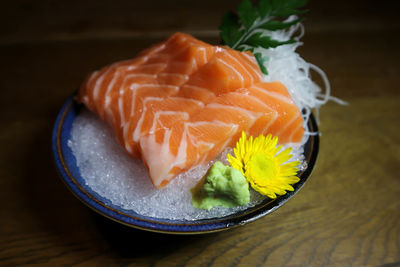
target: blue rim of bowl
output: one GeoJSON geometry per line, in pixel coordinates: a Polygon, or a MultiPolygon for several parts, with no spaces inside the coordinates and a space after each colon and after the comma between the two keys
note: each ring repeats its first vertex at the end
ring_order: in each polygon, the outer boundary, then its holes
{"type": "MultiPolygon", "coordinates": [[[[76,197],[89,207],[100,214],[119,223],[132,227],[144,230],[163,233],[174,234],[196,234],[216,232],[228,229],[249,223],[270,213],[280,207],[294,195],[298,192],[310,175],[314,167],[317,158],[319,147],[319,135],[311,135],[305,145],[304,153],[307,164],[307,168],[298,174],[300,181],[294,185],[294,191],[290,191],[274,200],[267,199],[255,206],[234,214],[219,218],[204,219],[191,221],[189,220],[177,220],[163,219],[145,216],[140,215],[133,211],[124,209],[111,203],[109,200],[99,195],[86,185],[84,180],[81,176],[78,168],[76,164],[76,160],[68,144],[73,121],[78,116],[82,106],[78,104],[74,101],[74,97],[70,97],[65,103],[58,114],[53,130],[52,137],[52,149],[54,161],[57,169],[63,181],[76,197]]],[[[312,113],[308,122],[310,132],[318,132],[317,124],[312,113]]]]}

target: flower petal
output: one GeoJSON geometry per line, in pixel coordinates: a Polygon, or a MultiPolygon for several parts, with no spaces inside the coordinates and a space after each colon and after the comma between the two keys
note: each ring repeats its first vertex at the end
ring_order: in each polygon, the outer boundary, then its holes
{"type": "Polygon", "coordinates": [[[286,191],[294,191],[292,184],[297,183],[300,179],[295,175],[299,172],[297,167],[301,163],[298,161],[287,162],[292,156],[291,154],[292,148],[287,148],[282,151],[282,145],[278,145],[278,137],[273,137],[270,133],[266,136],[260,135],[254,139],[252,135],[248,138],[243,130],[241,137],[233,150],[234,156],[228,154],[228,162],[236,169],[242,172],[253,189],[261,194],[273,199],[280,195],[286,194],[286,191]]]}

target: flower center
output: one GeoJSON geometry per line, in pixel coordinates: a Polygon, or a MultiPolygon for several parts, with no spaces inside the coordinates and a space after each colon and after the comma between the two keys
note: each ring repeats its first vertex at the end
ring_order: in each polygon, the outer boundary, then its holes
{"type": "Polygon", "coordinates": [[[252,156],[250,160],[249,160],[247,168],[246,168],[253,179],[264,181],[272,179],[276,177],[278,170],[276,165],[275,160],[265,153],[257,153],[253,155],[252,156]]]}

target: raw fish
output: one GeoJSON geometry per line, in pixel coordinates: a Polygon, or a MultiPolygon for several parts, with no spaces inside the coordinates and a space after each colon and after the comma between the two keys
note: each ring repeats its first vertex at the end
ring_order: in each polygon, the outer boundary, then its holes
{"type": "Polygon", "coordinates": [[[233,146],[244,130],[249,135],[256,136],[269,133],[279,137],[280,143],[299,142],[304,134],[303,121],[300,110],[295,104],[283,84],[279,82],[264,82],[262,74],[253,55],[249,52],[241,52],[222,46],[212,46],[184,33],[176,33],[166,40],[144,51],[133,59],[112,64],[92,73],[80,88],[78,100],[112,126],[120,143],[129,155],[141,158],[145,163],[152,183],[159,188],[166,186],[176,175],[198,165],[212,160],[228,146],[233,146]]]}

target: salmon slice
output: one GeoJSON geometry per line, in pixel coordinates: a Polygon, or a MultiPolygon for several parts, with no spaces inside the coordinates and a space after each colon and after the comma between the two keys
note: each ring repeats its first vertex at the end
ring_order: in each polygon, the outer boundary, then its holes
{"type": "Polygon", "coordinates": [[[185,84],[189,85],[204,88],[218,95],[239,89],[248,87],[254,83],[262,80],[262,75],[257,64],[254,60],[254,58],[243,56],[244,53],[234,50],[226,48],[218,48],[218,49],[210,61],[189,78],[191,79],[185,84]]]}
{"type": "Polygon", "coordinates": [[[147,168],[152,183],[159,188],[166,186],[176,175],[213,159],[227,147],[235,144],[240,137],[242,131],[254,136],[270,133],[279,137],[281,143],[299,142],[304,134],[303,123],[301,113],[284,86],[278,82],[266,83],[253,55],[248,52],[239,52],[226,47],[212,46],[183,33],[176,33],[165,41],[142,52],[136,58],[112,64],[92,73],[83,84],[78,95],[78,100],[113,127],[119,142],[130,156],[141,158],[147,168]]]}

